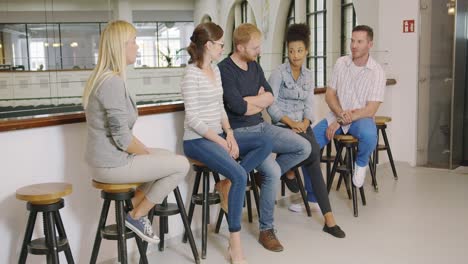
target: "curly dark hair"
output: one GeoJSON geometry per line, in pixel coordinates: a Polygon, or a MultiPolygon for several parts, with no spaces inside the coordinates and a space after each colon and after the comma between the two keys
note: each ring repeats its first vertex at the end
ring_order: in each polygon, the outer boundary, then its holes
{"type": "Polygon", "coordinates": [[[288,45],[291,42],[298,41],[302,41],[307,49],[309,49],[310,43],[310,29],[308,25],[304,24],[293,24],[288,27],[286,37],[286,41],[288,45]]]}

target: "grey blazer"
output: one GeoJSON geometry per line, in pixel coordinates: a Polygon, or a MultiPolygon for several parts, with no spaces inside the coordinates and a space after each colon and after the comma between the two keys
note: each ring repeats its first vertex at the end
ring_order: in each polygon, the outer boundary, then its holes
{"type": "Polygon", "coordinates": [[[138,116],[136,105],[134,101],[125,87],[125,83],[121,77],[117,76],[112,76],[104,81],[101,86],[94,90],[89,97],[88,104],[85,111],[87,126],[87,135],[86,160],[91,167],[118,167],[126,165],[134,155],[125,152],[131,142],[133,137],[132,130],[138,116]]]}

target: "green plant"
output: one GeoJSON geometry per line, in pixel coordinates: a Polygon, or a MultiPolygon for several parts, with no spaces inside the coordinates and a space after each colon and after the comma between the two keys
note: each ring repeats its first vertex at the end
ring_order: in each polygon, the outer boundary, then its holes
{"type": "Polygon", "coordinates": [[[186,48],[182,48],[175,51],[175,55],[171,55],[171,50],[169,46],[167,48],[167,53],[165,53],[158,49],[160,53],[167,63],[168,64],[167,67],[171,67],[172,65],[172,60],[173,58],[176,60],[182,57],[180,53],[184,50],[186,50],[186,48]]]}

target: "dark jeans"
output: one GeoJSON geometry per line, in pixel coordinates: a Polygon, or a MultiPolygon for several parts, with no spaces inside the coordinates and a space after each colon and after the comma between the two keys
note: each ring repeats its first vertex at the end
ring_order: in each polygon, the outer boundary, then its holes
{"type": "Polygon", "coordinates": [[[240,163],[234,160],[219,144],[204,138],[189,140],[184,140],[184,151],[186,156],[199,161],[203,163],[211,169],[227,177],[232,183],[229,193],[228,202],[228,211],[227,218],[230,232],[235,232],[240,231],[241,227],[242,209],[245,196],[245,192],[247,180],[247,174],[262,163],[270,154],[273,146],[270,138],[262,133],[240,133],[234,132],[234,136],[239,147],[240,155],[242,159],[240,163]]]}
{"type": "Polygon", "coordinates": [[[299,133],[299,135],[303,137],[309,141],[311,145],[311,155],[299,165],[303,165],[303,171],[305,186],[308,193],[309,200],[310,202],[310,192],[316,195],[315,196],[322,212],[324,214],[331,212],[331,208],[326,187],[320,166],[320,147],[316,140],[312,130],[309,126],[306,133],[299,133]]]}

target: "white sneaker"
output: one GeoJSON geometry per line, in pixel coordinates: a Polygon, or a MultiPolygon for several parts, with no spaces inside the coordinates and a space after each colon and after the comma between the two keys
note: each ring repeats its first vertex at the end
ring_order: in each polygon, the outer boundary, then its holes
{"type": "Polygon", "coordinates": [[[355,162],[355,167],[354,174],[352,180],[354,185],[359,188],[363,186],[366,175],[366,173],[367,167],[362,167],[358,166],[355,162]]]}
{"type": "MultiPolygon", "coordinates": [[[[290,211],[295,212],[301,212],[305,211],[305,207],[303,203],[292,203],[288,208],[290,211]]],[[[309,202],[309,207],[310,205],[311,212],[321,212],[321,210],[318,204],[318,203],[309,202]]]]}

